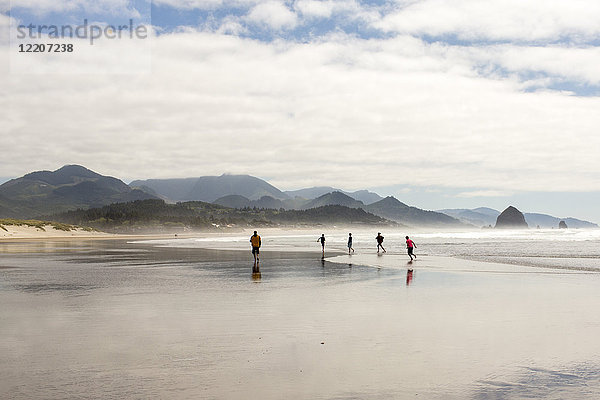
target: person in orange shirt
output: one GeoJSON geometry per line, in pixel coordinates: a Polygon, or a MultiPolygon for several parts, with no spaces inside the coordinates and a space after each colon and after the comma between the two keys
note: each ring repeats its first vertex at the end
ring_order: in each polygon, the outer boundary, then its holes
{"type": "Polygon", "coordinates": [[[254,231],[254,233],[250,238],[250,242],[252,246],[252,253],[254,257],[254,262],[256,263],[259,259],[259,251],[261,244],[261,238],[257,233],[257,231],[254,231]]]}

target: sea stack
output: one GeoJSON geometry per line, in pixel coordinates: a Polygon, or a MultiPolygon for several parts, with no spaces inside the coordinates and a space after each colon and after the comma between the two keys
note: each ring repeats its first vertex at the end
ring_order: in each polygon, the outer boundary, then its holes
{"type": "Polygon", "coordinates": [[[565,221],[561,220],[559,223],[558,228],[561,229],[567,229],[568,227],[565,221]]]}
{"type": "Polygon", "coordinates": [[[512,206],[508,206],[497,218],[495,228],[528,228],[528,224],[526,222],[523,214],[516,208],[512,206]]]}

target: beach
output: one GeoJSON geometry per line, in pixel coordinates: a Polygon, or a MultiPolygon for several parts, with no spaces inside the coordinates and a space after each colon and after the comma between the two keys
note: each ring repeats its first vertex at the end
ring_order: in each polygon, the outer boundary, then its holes
{"type": "Polygon", "coordinates": [[[184,238],[12,240],[0,242],[0,398],[21,399],[73,398],[280,399],[425,398],[429,399],[546,398],[592,399],[600,396],[600,317],[594,236],[584,240],[580,232],[560,233],[549,232],[527,244],[539,250],[536,258],[531,250],[520,255],[525,261],[494,262],[490,258],[505,257],[506,249],[519,250],[513,240],[464,234],[428,233],[414,236],[418,260],[410,264],[400,241],[403,232],[385,233],[388,253],[377,256],[372,232],[355,232],[356,253],[349,257],[344,250],[345,230],[327,234],[326,259],[321,259],[320,245],[316,241],[321,231],[271,232],[264,235],[259,274],[252,274],[252,258],[246,233],[184,238]],[[558,242],[562,248],[580,247],[579,265],[552,255],[558,242]],[[477,254],[465,260],[465,246],[477,254]]]}

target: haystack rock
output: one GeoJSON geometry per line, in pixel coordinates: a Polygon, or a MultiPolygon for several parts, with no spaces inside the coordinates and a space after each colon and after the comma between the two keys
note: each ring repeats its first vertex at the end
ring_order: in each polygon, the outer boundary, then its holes
{"type": "Polygon", "coordinates": [[[559,223],[558,228],[561,229],[567,229],[568,227],[565,221],[561,220],[559,223]]]}
{"type": "Polygon", "coordinates": [[[528,228],[528,224],[526,222],[523,214],[519,210],[512,206],[510,206],[502,212],[497,218],[495,228],[528,228]]]}

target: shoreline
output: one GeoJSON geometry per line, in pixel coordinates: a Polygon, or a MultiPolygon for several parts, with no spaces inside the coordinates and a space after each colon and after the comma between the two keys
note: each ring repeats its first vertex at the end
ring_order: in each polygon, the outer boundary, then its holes
{"type": "MultiPolygon", "coordinates": [[[[600,273],[600,267],[579,262],[578,265],[556,265],[555,259],[545,260],[537,257],[534,261],[525,258],[495,259],[488,260],[457,256],[429,255],[423,254],[414,263],[410,263],[403,249],[379,256],[375,253],[365,252],[347,255],[340,237],[340,232],[331,233],[335,241],[329,243],[324,260],[334,263],[361,265],[367,267],[399,269],[409,269],[413,268],[459,272],[486,271],[556,273],[582,273],[595,274],[600,273]]],[[[144,242],[159,247],[198,249],[223,252],[234,251],[244,252],[249,251],[246,237],[250,237],[255,228],[247,228],[242,230],[210,232],[204,231],[141,233],[111,233],[78,229],[67,231],[54,229],[51,225],[45,225],[43,231],[39,227],[6,225],[7,230],[0,230],[0,244],[20,243],[117,241],[144,242]]],[[[311,235],[318,236],[321,227],[297,229],[292,230],[276,227],[258,229],[264,245],[260,253],[297,253],[307,255],[320,256],[320,246],[313,242],[311,235]],[[290,236],[299,236],[297,246],[281,243],[273,237],[283,238],[290,236]]]]}
{"type": "MultiPolygon", "coordinates": [[[[35,227],[14,225],[4,225],[5,230],[0,230],[0,242],[16,240],[62,240],[66,239],[97,240],[142,239],[169,239],[178,238],[185,239],[194,238],[223,237],[243,235],[252,235],[254,228],[245,228],[241,230],[221,231],[199,231],[150,233],[113,233],[101,231],[91,231],[82,229],[78,229],[67,231],[54,229],[51,225],[44,225],[44,230],[35,227]]],[[[257,228],[262,235],[277,233],[288,233],[292,230],[286,228],[257,228]]],[[[293,229],[294,232],[314,232],[322,230],[320,226],[313,228],[297,228],[293,229]]]]}
{"type": "Polygon", "coordinates": [[[79,229],[68,231],[56,230],[49,226],[45,226],[46,232],[34,227],[12,226],[5,226],[8,231],[0,230],[0,242],[25,241],[34,241],[73,240],[107,240],[130,239],[140,239],[144,238],[153,239],[170,238],[174,236],[167,234],[118,234],[96,231],[92,232],[79,229]]]}

